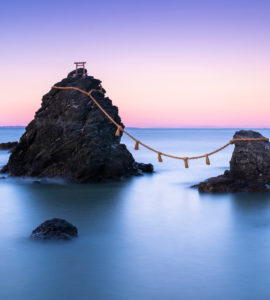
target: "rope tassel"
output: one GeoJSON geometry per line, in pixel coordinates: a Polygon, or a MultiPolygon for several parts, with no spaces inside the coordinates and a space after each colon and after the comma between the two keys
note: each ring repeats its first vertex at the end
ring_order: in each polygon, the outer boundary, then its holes
{"type": "Polygon", "coordinates": [[[158,153],[158,160],[159,162],[163,162],[161,155],[161,153],[158,153]]]}
{"type": "Polygon", "coordinates": [[[210,161],[208,155],[206,157],[206,165],[210,165],[210,161]]]}
{"type": "Polygon", "coordinates": [[[185,168],[189,168],[188,162],[188,158],[184,158],[184,160],[185,168]]]}
{"type": "Polygon", "coordinates": [[[121,127],[119,125],[115,133],[115,136],[120,136],[121,132],[120,134],[120,129],[121,127]]]}
{"type": "Polygon", "coordinates": [[[139,141],[136,141],[135,147],[134,148],[135,150],[139,150],[139,141]]]}

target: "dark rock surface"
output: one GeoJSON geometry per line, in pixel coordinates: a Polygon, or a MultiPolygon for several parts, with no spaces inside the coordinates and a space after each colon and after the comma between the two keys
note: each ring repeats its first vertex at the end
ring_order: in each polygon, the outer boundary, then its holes
{"type": "Polygon", "coordinates": [[[78,236],[78,232],[77,228],[68,222],[62,219],[57,218],[53,218],[53,219],[45,221],[34,230],[33,231],[31,235],[31,239],[36,240],[69,240],[73,238],[78,236]]]}
{"type": "MultiPolygon", "coordinates": [[[[242,192],[262,192],[269,191],[270,175],[270,143],[262,141],[251,142],[235,142],[235,148],[230,163],[230,170],[219,176],[210,178],[198,184],[197,186],[200,192],[213,193],[242,192]]],[[[260,133],[253,131],[241,130],[236,132],[233,138],[237,139],[240,138],[264,138],[260,133]]]]}
{"type": "Polygon", "coordinates": [[[0,150],[12,150],[17,146],[18,142],[9,142],[5,143],[0,143],[0,150]]]}
{"type": "MultiPolygon", "coordinates": [[[[235,142],[235,147],[230,163],[230,175],[235,178],[239,178],[247,180],[267,182],[270,182],[270,142],[259,141],[257,142],[235,142]]],[[[243,130],[236,132],[233,138],[237,139],[240,138],[265,138],[260,133],[253,131],[243,130]]]]}
{"type": "Polygon", "coordinates": [[[268,191],[266,184],[262,182],[252,181],[242,179],[238,178],[233,178],[227,170],[224,174],[219,176],[210,178],[203,182],[202,182],[197,186],[200,192],[213,193],[223,193],[244,192],[263,192],[268,191]]]}
{"type": "Polygon", "coordinates": [[[136,165],[135,166],[140,170],[145,173],[153,173],[154,169],[153,165],[150,163],[147,164],[143,163],[136,163],[136,165]]]}
{"type": "MultiPolygon", "coordinates": [[[[41,108],[36,112],[34,120],[28,125],[24,134],[10,156],[8,164],[3,168],[2,172],[7,172],[14,176],[45,177],[60,177],[75,182],[83,182],[102,181],[108,179],[120,179],[132,175],[138,174],[139,169],[131,154],[124,145],[120,143],[121,136],[115,136],[116,128],[99,109],[88,96],[74,90],[63,90],[51,89],[47,94],[43,96],[41,108]]],[[[101,81],[90,76],[82,77],[82,69],[79,69],[79,75],[74,78],[75,71],[70,72],[67,77],[55,85],[64,87],[73,86],[88,92],[92,89],[101,90],[101,81]]],[[[112,105],[112,101],[103,95],[106,90],[102,89],[103,93],[97,91],[92,94],[95,98],[114,120],[124,128],[118,113],[118,108],[112,105]]]]}

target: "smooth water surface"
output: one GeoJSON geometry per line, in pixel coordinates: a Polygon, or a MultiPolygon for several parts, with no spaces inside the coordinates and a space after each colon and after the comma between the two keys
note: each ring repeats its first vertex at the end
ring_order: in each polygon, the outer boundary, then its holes
{"type": "MultiPolygon", "coordinates": [[[[211,158],[211,166],[206,166],[204,160],[190,161],[190,169],[185,169],[183,162],[164,158],[164,163],[158,163],[155,154],[144,149],[133,151],[134,143],[125,136],[123,141],[133,153],[137,161],[152,162],[156,170],[155,174],[131,178],[125,181],[99,184],[72,185],[47,182],[38,184],[29,179],[5,178],[0,181],[0,299],[7,300],[45,299],[112,300],[168,299],[173,300],[213,299],[261,300],[270,298],[270,198],[268,194],[201,195],[189,186],[202,180],[222,173],[228,168],[233,145],[211,158]],[[79,237],[74,241],[63,243],[42,243],[30,241],[29,236],[34,228],[45,220],[54,217],[65,218],[79,228],[79,237]]],[[[131,133],[148,144],[165,152],[182,155],[192,155],[208,152],[226,143],[231,139],[235,130],[223,129],[129,129],[131,133]]],[[[24,130],[20,128],[1,128],[0,133],[0,142],[18,140],[24,130]]],[[[0,167],[6,163],[10,154],[6,151],[0,151],[0,167]]],[[[260,130],[265,136],[270,137],[270,130],[260,130]]]]}

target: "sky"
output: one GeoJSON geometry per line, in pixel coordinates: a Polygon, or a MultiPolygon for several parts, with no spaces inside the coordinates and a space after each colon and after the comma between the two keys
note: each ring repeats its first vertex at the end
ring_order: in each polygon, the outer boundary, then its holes
{"type": "Polygon", "coordinates": [[[186,0],[114,1],[102,0],[94,1],[78,0],[14,1],[0,1],[0,88],[0,126],[19,125],[26,125],[33,119],[35,111],[40,107],[42,95],[48,92],[51,86],[65,77],[74,67],[74,61],[87,61],[88,74],[101,80],[108,95],[119,108],[120,115],[125,125],[131,127],[202,127],[265,128],[270,127],[269,111],[270,101],[270,1],[231,0],[223,1],[186,0]]]}

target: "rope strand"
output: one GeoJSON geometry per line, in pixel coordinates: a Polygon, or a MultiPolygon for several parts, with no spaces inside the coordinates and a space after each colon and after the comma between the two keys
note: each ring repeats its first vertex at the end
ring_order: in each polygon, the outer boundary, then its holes
{"type": "Polygon", "coordinates": [[[135,150],[139,150],[139,144],[144,147],[151,151],[156,153],[158,156],[158,161],[162,163],[162,156],[171,158],[175,159],[179,159],[184,161],[185,168],[189,168],[188,160],[195,159],[206,158],[206,164],[210,166],[209,156],[213,155],[229,146],[237,142],[259,142],[257,141],[269,142],[269,138],[253,138],[233,139],[223,146],[211,152],[197,156],[189,157],[184,157],[176,156],[161,152],[145,144],[137,139],[129,133],[118,124],[102,107],[98,102],[92,95],[93,92],[103,93],[102,86],[99,91],[93,89],[88,92],[75,87],[63,87],[55,86],[51,87],[53,88],[61,90],[75,90],[84,94],[88,96],[106,116],[117,128],[115,135],[120,137],[121,131],[135,141],[135,150]]]}

